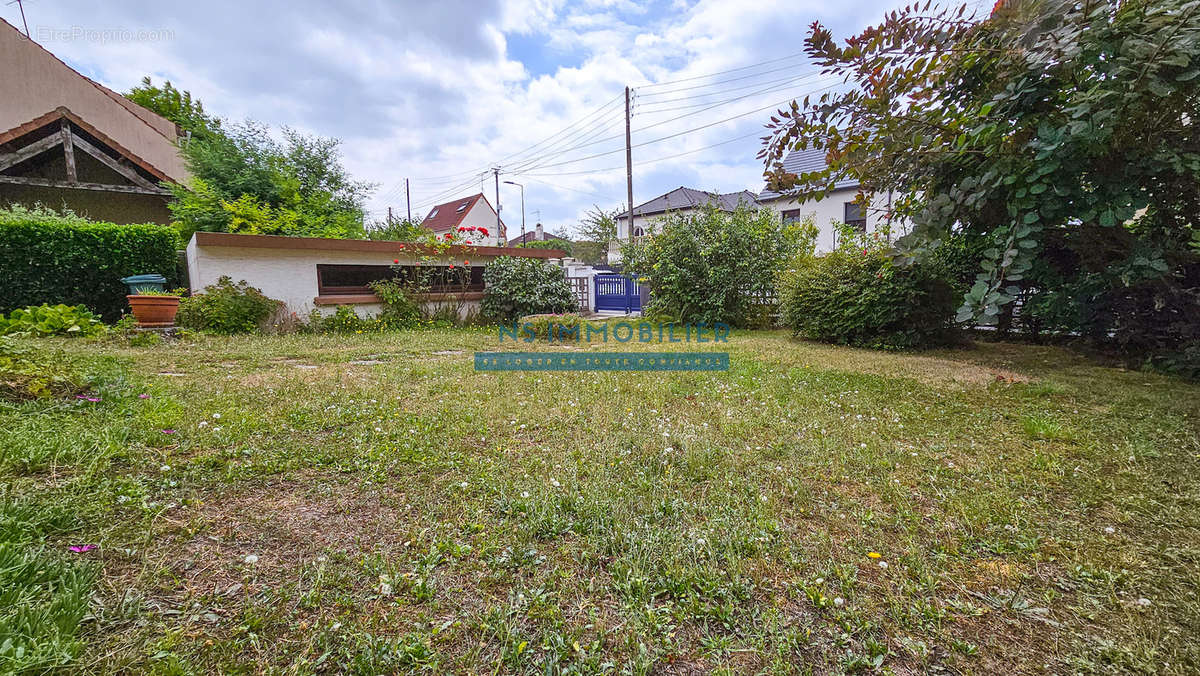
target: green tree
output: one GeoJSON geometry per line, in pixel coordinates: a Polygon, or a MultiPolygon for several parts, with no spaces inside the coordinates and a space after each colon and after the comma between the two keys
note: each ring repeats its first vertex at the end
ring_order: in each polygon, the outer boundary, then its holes
{"type": "Polygon", "coordinates": [[[651,301],[646,311],[651,314],[662,314],[688,322],[725,323],[737,326],[757,325],[764,322],[761,310],[765,300],[775,297],[776,279],[788,261],[802,251],[811,251],[816,232],[811,222],[784,224],[768,209],[751,210],[742,206],[730,215],[710,205],[699,212],[667,215],[657,223],[655,235],[622,245],[621,253],[626,269],[649,286],[651,301]]]}
{"type": "Polygon", "coordinates": [[[1200,261],[1196,245],[1200,195],[1200,4],[1186,0],[1009,1],[979,21],[964,10],[912,6],[887,15],[884,21],[839,45],[825,27],[814,24],[806,40],[807,52],[821,68],[849,85],[815,100],[798,101],[772,119],[773,133],[763,150],[770,187],[812,198],[828,194],[838,179],[855,178],[868,195],[892,190],[894,210],[913,224],[913,232],[899,242],[905,255],[921,258],[957,232],[986,237],[978,279],[967,293],[958,318],[1001,324],[1015,298],[1024,296],[1029,317],[1051,327],[1114,340],[1130,353],[1147,354],[1167,366],[1193,361],[1200,368],[1200,261]],[[816,147],[826,149],[828,169],[799,176],[784,173],[781,160],[788,150],[816,147]]]}
{"type": "Polygon", "coordinates": [[[192,139],[181,151],[194,180],[191,186],[171,186],[175,199],[169,206],[176,222],[185,237],[198,230],[303,236],[357,238],[365,236],[363,204],[372,186],[351,180],[341,163],[336,139],[305,136],[287,128],[282,129],[283,143],[274,141],[265,125],[248,122],[231,125],[222,133],[192,139]]]}
{"type": "Polygon", "coordinates": [[[586,212],[578,227],[581,240],[606,244],[616,239],[618,234],[617,219],[621,212],[620,210],[607,211],[595,205],[593,209],[586,212]]]}
{"type": "Polygon", "coordinates": [[[205,112],[203,105],[198,99],[194,99],[189,91],[176,89],[168,79],[161,87],[154,85],[150,77],[146,75],[138,86],[125,93],[125,97],[175,123],[194,136],[207,136],[221,133],[221,121],[205,112]]]}

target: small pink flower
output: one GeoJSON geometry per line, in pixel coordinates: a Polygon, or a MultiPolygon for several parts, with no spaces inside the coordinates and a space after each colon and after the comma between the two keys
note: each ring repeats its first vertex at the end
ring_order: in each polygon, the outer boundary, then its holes
{"type": "Polygon", "coordinates": [[[95,397],[87,397],[87,401],[92,402],[97,402],[101,401],[101,398],[95,397]]]}
{"type": "Polygon", "coordinates": [[[94,549],[98,546],[94,544],[86,544],[84,545],[73,545],[68,548],[70,552],[77,553],[84,553],[94,549]]]}
{"type": "Polygon", "coordinates": [[[173,429],[164,429],[160,431],[164,434],[174,434],[177,432],[173,429]]]}
{"type": "Polygon", "coordinates": [[[138,395],[139,399],[150,399],[151,397],[152,396],[146,393],[143,393],[138,395]]]}

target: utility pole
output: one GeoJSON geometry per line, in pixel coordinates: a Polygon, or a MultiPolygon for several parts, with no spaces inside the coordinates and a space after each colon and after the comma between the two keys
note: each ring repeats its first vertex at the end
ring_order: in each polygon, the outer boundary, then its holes
{"type": "Polygon", "coordinates": [[[411,198],[409,188],[409,180],[407,177],[405,180],[406,206],[407,204],[407,218],[410,223],[412,222],[411,205],[411,198]]]}
{"type": "Polygon", "coordinates": [[[499,175],[500,169],[498,166],[493,168],[495,184],[496,214],[496,230],[499,238],[506,244],[507,240],[506,234],[503,230],[500,214],[501,206],[499,190],[499,175]]]}
{"type": "Polygon", "coordinates": [[[625,89],[625,117],[626,127],[625,131],[626,149],[627,178],[628,222],[628,235],[632,239],[633,227],[633,183],[631,141],[631,89],[627,86],[625,89]]]}
{"type": "Polygon", "coordinates": [[[393,207],[389,206],[387,212],[387,222],[389,226],[393,223],[393,219],[392,208],[393,207]]]}

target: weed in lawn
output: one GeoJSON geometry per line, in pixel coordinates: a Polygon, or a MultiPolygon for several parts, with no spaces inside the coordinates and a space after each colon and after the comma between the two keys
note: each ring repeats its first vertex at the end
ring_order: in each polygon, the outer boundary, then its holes
{"type": "Polygon", "coordinates": [[[13,508],[0,522],[0,533],[38,532],[24,547],[96,574],[86,631],[73,634],[81,670],[179,673],[226,671],[664,672],[1003,671],[1140,670],[1184,673],[1200,666],[1200,653],[1186,638],[1200,617],[1194,585],[1197,481],[1196,386],[1157,376],[1096,368],[1053,348],[997,345],[919,355],[888,355],[799,343],[778,332],[735,334],[729,345],[734,367],[724,374],[475,373],[469,352],[494,347],[494,331],[432,330],[392,334],[198,338],[160,346],[53,343],[79,362],[117,365],[98,402],[5,404],[0,409],[1,469],[13,508]],[[66,545],[98,542],[100,550],[66,557],[66,545]]]}

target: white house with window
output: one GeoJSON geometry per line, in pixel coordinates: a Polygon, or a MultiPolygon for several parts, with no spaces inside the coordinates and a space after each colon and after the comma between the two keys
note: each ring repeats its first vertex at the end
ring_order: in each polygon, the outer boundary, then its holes
{"type": "MultiPolygon", "coordinates": [[[[795,197],[779,194],[765,189],[757,197],[757,202],[772,209],[785,221],[801,220],[811,215],[819,229],[816,247],[818,252],[829,252],[837,247],[837,233],[833,223],[845,223],[867,233],[887,228],[889,224],[887,196],[877,196],[870,208],[864,210],[855,200],[859,190],[859,184],[852,180],[844,180],[835,184],[835,190],[824,198],[819,200],[801,201],[795,197]]],[[[797,175],[825,169],[825,151],[820,149],[807,149],[788,153],[784,160],[783,167],[786,171],[797,175]]],[[[903,233],[901,224],[891,223],[892,239],[903,233]]]]}

